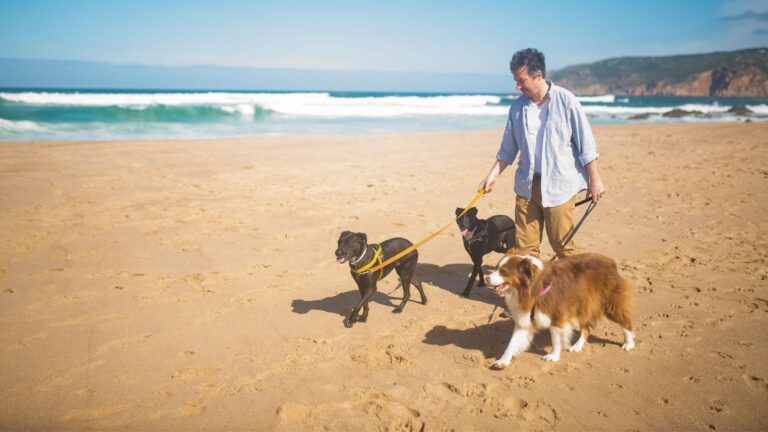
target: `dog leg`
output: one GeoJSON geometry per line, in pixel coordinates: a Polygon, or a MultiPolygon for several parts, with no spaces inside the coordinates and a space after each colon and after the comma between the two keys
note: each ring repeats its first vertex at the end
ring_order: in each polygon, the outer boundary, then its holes
{"type": "Polygon", "coordinates": [[[624,327],[625,343],[620,347],[626,351],[630,351],[635,347],[634,336],[633,332],[630,330],[624,327]]]}
{"type": "Polygon", "coordinates": [[[568,350],[571,352],[581,352],[588,338],[589,334],[589,330],[582,324],[580,333],[579,338],[568,350]]]}
{"type": "Polygon", "coordinates": [[[401,282],[403,290],[403,298],[400,305],[393,310],[393,313],[401,313],[403,310],[410,297],[410,276],[404,274],[401,278],[401,282]]]}
{"type": "Polygon", "coordinates": [[[628,352],[633,349],[635,345],[633,332],[632,332],[631,310],[626,301],[621,303],[615,301],[615,304],[622,306],[612,306],[606,309],[606,315],[608,319],[620,325],[624,331],[625,341],[621,348],[628,352]]]}
{"type": "Polygon", "coordinates": [[[419,281],[412,280],[412,284],[416,287],[419,292],[420,296],[422,300],[422,304],[425,305],[427,304],[427,298],[424,292],[421,282],[419,281]]]}
{"type": "Polygon", "coordinates": [[[500,370],[508,366],[511,362],[512,358],[527,350],[532,340],[533,336],[530,328],[519,328],[517,324],[509,343],[504,353],[500,359],[495,362],[494,368],[500,370]]]}
{"type": "Polygon", "coordinates": [[[563,340],[566,336],[563,328],[552,326],[550,329],[550,333],[552,341],[552,351],[548,354],[542,358],[546,361],[555,362],[559,361],[562,348],[563,340]]]}
{"type": "Polygon", "coordinates": [[[466,287],[464,291],[462,292],[461,296],[467,298],[469,297],[476,278],[481,272],[481,266],[475,263],[473,266],[472,272],[466,287]]]}
{"type": "MultiPolygon", "coordinates": [[[[348,318],[344,321],[345,327],[350,328],[358,319],[358,314],[363,307],[367,308],[369,302],[373,295],[376,291],[376,286],[374,281],[373,285],[366,288],[358,305],[354,307],[348,318]]],[[[364,311],[364,319],[367,320],[367,311],[364,311]]]]}

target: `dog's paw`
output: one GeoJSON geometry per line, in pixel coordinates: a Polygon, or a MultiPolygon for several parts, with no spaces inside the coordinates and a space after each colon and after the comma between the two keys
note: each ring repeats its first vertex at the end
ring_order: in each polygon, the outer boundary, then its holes
{"type": "Polygon", "coordinates": [[[344,321],[344,325],[346,328],[350,328],[352,327],[354,323],[348,319],[345,319],[344,321]]]}
{"type": "Polygon", "coordinates": [[[396,313],[397,314],[402,313],[403,309],[400,307],[396,307],[392,312],[392,313],[396,313]]]}
{"type": "Polygon", "coordinates": [[[550,362],[555,362],[559,361],[561,355],[557,354],[550,353],[542,357],[543,360],[550,362]]]}
{"type": "Polygon", "coordinates": [[[630,342],[622,345],[621,348],[626,351],[628,351],[632,350],[635,346],[634,342],[630,342]]]}
{"type": "Polygon", "coordinates": [[[585,344],[583,338],[580,338],[575,344],[568,348],[569,353],[570,352],[581,352],[585,344]]]}
{"type": "Polygon", "coordinates": [[[357,322],[361,322],[363,323],[367,322],[367,316],[363,315],[364,316],[360,316],[357,320],[357,322]]]}
{"type": "Polygon", "coordinates": [[[464,298],[469,298],[470,294],[470,292],[466,291],[464,291],[459,295],[464,298]]]}
{"type": "Polygon", "coordinates": [[[500,361],[496,361],[492,366],[491,368],[494,370],[504,370],[510,364],[500,361]]]}

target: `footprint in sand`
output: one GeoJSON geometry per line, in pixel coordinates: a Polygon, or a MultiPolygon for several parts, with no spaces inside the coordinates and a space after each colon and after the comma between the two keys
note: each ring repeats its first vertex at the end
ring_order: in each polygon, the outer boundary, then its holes
{"type": "Polygon", "coordinates": [[[83,409],[75,409],[68,412],[68,413],[61,417],[61,421],[68,422],[66,421],[85,420],[94,420],[103,419],[112,416],[129,408],[129,405],[114,405],[116,406],[111,406],[83,409]]]}
{"type": "Polygon", "coordinates": [[[133,347],[138,344],[150,340],[153,336],[150,334],[143,335],[133,336],[109,342],[103,345],[95,351],[95,355],[100,355],[105,353],[113,349],[113,348],[126,346],[133,347]]]}
{"type": "Polygon", "coordinates": [[[233,298],[232,301],[242,305],[251,305],[255,304],[258,300],[257,295],[258,297],[259,291],[254,289],[241,294],[233,298]]]}
{"type": "Polygon", "coordinates": [[[210,310],[206,311],[205,315],[198,319],[193,322],[194,327],[206,326],[214,322],[221,316],[229,313],[234,311],[236,309],[233,307],[231,308],[226,308],[215,310],[210,310]]]}
{"type": "Polygon", "coordinates": [[[761,390],[764,392],[768,392],[768,380],[754,375],[743,375],[742,377],[746,384],[751,388],[761,390]]]}
{"type": "Polygon", "coordinates": [[[221,371],[221,369],[217,367],[209,367],[205,368],[189,368],[181,369],[175,372],[171,377],[173,380],[182,382],[183,383],[187,383],[194,379],[215,374],[221,371]]]}
{"type": "Polygon", "coordinates": [[[727,412],[727,404],[724,400],[720,399],[716,399],[712,401],[708,407],[707,406],[707,411],[717,414],[723,414],[727,412]]]}
{"type": "Polygon", "coordinates": [[[198,416],[202,414],[207,408],[205,399],[200,399],[200,400],[188,403],[176,408],[159,411],[150,416],[151,419],[155,419],[165,417],[181,418],[198,416]]]}
{"type": "Polygon", "coordinates": [[[536,382],[534,378],[529,376],[517,376],[515,377],[505,377],[504,381],[508,383],[517,387],[517,388],[526,390],[532,387],[536,382]]]}
{"type": "Polygon", "coordinates": [[[70,384],[83,374],[89,373],[107,362],[104,360],[97,360],[83,365],[60,370],[48,376],[44,383],[40,386],[41,390],[48,391],[53,389],[60,385],[70,384]]]}

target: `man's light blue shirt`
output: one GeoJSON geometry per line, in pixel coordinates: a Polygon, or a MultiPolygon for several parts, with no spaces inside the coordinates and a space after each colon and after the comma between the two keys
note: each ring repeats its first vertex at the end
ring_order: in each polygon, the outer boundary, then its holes
{"type": "MultiPolygon", "coordinates": [[[[544,129],[544,141],[541,160],[541,187],[543,207],[554,207],[564,203],[580,191],[587,188],[588,176],[585,166],[598,157],[595,140],[585,113],[577,99],[571,92],[548,81],[549,86],[549,113],[547,123],[540,126],[544,129]]],[[[534,104],[527,96],[522,95],[511,104],[504,134],[496,159],[512,165],[519,152],[520,156],[515,176],[515,184],[514,189],[517,194],[531,199],[535,160],[536,136],[529,133],[527,112],[534,104]]]]}

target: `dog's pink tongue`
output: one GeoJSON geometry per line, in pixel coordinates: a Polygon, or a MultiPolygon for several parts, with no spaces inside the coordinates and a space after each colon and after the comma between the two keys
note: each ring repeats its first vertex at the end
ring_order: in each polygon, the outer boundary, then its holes
{"type": "Polygon", "coordinates": [[[468,238],[469,232],[466,228],[465,230],[462,230],[461,233],[464,238],[468,238]]]}
{"type": "Polygon", "coordinates": [[[345,262],[346,262],[346,258],[342,257],[339,257],[336,259],[337,263],[342,264],[345,262]]]}
{"type": "Polygon", "coordinates": [[[495,287],[494,286],[494,291],[498,294],[504,293],[502,292],[506,290],[506,284],[502,284],[495,287]]]}

